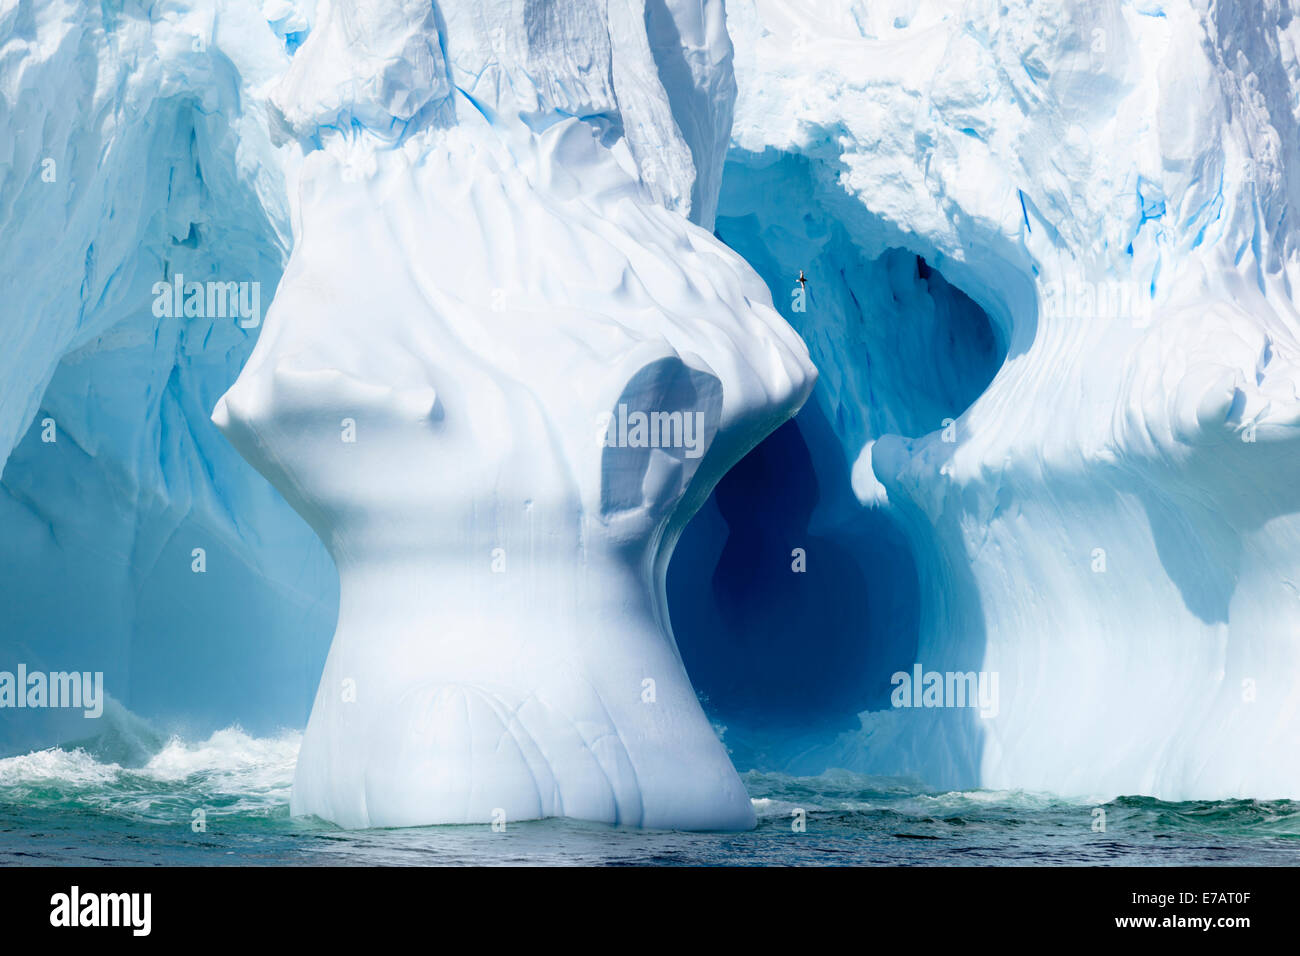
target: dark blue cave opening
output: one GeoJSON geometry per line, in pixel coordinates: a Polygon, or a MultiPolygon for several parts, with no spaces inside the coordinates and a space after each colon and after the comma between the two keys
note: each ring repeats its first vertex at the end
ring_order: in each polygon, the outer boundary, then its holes
{"type": "Polygon", "coordinates": [[[933,545],[907,537],[888,507],[867,507],[852,493],[852,463],[866,441],[889,434],[918,438],[944,429],[984,392],[1007,357],[1006,337],[980,303],[943,277],[942,269],[901,245],[867,256],[841,221],[812,162],[801,155],[732,151],[724,172],[715,233],[763,276],[778,311],[804,339],[822,377],[801,412],[770,435],[726,475],[683,533],[667,573],[667,594],[673,631],[690,678],[739,769],[810,771],[811,754],[843,732],[859,729],[861,713],[890,707],[891,675],[915,662],[923,609],[938,607],[944,596],[923,593],[914,549],[933,545]],[[795,278],[805,274],[810,280],[802,296],[795,278]]]}
{"type": "Polygon", "coordinates": [[[909,545],[891,517],[881,511],[864,509],[851,493],[849,465],[817,404],[810,401],[796,418],[782,425],[725,476],[679,540],[667,578],[671,620],[684,663],[711,719],[728,727],[725,738],[740,769],[778,767],[801,742],[855,728],[859,712],[888,706],[891,673],[916,654],[920,601],[917,573],[909,545]]]}

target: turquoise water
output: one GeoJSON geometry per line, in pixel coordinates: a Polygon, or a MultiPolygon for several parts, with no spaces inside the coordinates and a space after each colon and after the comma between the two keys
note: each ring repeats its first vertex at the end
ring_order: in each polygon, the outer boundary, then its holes
{"type": "Polygon", "coordinates": [[[1023,792],[931,791],[912,781],[830,771],[814,778],[752,772],[743,775],[760,821],[754,831],[737,834],[702,834],[639,830],[561,820],[516,823],[497,833],[485,825],[346,832],[319,820],[289,817],[288,800],[300,735],[256,739],[232,728],[197,744],[171,740],[141,766],[130,769],[79,750],[52,750],[0,760],[0,864],[334,865],[361,864],[795,864],[1300,865],[1300,801],[1168,802],[1128,796],[1104,804],[1106,831],[1094,832],[1094,805],[1023,792]],[[192,830],[195,809],[203,809],[205,832],[192,830]],[[794,832],[795,810],[804,810],[805,832],[794,832]]]}

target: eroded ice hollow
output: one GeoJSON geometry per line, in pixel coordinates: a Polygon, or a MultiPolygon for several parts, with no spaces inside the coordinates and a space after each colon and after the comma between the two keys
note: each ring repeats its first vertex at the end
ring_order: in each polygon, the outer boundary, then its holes
{"type": "MultiPolygon", "coordinates": [[[[799,421],[825,501],[804,530],[805,493],[776,521],[826,548],[853,542],[854,574],[876,565],[875,585],[906,584],[910,562],[920,596],[913,643],[905,613],[892,629],[863,628],[883,644],[859,687],[833,684],[842,703],[817,724],[794,714],[749,742],[744,762],[813,772],[830,767],[915,775],[942,787],[1026,788],[1093,800],[1134,792],[1174,799],[1295,796],[1300,790],[1300,601],[1300,392],[1296,233],[1300,24],[1281,3],[844,3],[732,1],[727,9],[740,91],[718,231],[768,279],[770,251],[807,245],[833,252],[843,232],[860,262],[879,262],[897,248],[916,255],[984,310],[1006,359],[964,362],[976,394],[946,429],[932,389],[897,390],[889,352],[864,333],[857,316],[891,315],[853,285],[857,268],[808,270],[830,308],[789,311],[789,277],[769,278],[776,303],[806,339],[822,379],[799,421]],[[916,662],[936,671],[998,675],[1000,705],[984,717],[968,707],[898,708],[883,704],[884,680],[916,662]],[[828,478],[837,454],[850,464],[853,498],[900,534],[860,540],[861,517],[828,478]],[[762,182],[808,182],[797,203],[771,202],[762,182]]],[[[853,664],[864,652],[842,639],[807,646],[806,617],[784,628],[791,670],[832,674],[817,652],[853,664]]],[[[754,534],[741,515],[725,513],[702,564],[709,569],[719,542],[754,534]]],[[[725,565],[701,605],[725,610],[725,565]]],[[[736,693],[726,740],[751,720],[736,693]]],[[[711,660],[702,635],[682,647],[688,662],[711,660]]],[[[726,690],[717,673],[700,672],[704,692],[726,690]]],[[[835,633],[842,624],[829,609],[813,616],[835,633]]],[[[916,359],[918,369],[943,369],[933,354],[916,359]]]]}

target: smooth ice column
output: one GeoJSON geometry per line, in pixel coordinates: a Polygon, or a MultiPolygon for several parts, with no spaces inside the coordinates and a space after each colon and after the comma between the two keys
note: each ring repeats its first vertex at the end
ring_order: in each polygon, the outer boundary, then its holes
{"type": "Polygon", "coordinates": [[[357,178],[327,150],[311,154],[303,170],[299,239],[253,357],[213,414],[220,428],[311,524],[336,559],[342,592],[338,625],[300,754],[292,807],[352,827],[481,822],[559,815],[653,827],[744,828],[755,819],[747,795],[695,697],[671,636],[663,593],[664,569],[679,532],[721,474],[804,401],[815,376],[802,343],[773,310],[762,283],[735,254],[677,214],[654,204],[585,123],[569,119],[505,147],[474,130],[433,131],[402,151],[376,151],[372,172],[357,178]]]}

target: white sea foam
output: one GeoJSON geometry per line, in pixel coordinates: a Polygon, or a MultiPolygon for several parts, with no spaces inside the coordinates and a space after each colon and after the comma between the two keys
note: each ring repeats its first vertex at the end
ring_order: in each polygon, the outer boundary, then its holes
{"type": "Polygon", "coordinates": [[[176,803],[183,804],[187,820],[192,805],[214,814],[287,808],[302,733],[290,730],[268,737],[253,737],[237,727],[225,728],[198,742],[173,737],[141,767],[125,767],[111,759],[103,759],[80,747],[51,749],[0,759],[0,800],[29,806],[74,804],[106,811],[155,818],[174,819],[176,803]]]}

